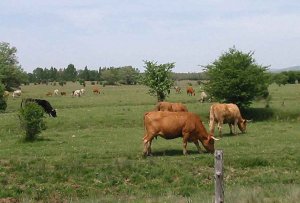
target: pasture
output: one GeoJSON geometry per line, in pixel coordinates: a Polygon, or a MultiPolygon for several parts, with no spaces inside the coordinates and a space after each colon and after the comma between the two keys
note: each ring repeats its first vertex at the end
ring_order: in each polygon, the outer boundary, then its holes
{"type": "MultiPolygon", "coordinates": [[[[188,156],[182,155],[182,139],[166,140],[159,137],[152,145],[153,157],[142,158],[143,145],[142,140],[144,132],[143,123],[143,113],[154,108],[157,99],[147,94],[147,86],[101,86],[102,94],[96,95],[92,94],[92,86],[87,82],[86,94],[79,98],[70,97],[71,90],[82,88],[78,83],[69,83],[65,86],[38,85],[22,86],[22,98],[46,98],[57,111],[58,118],[45,117],[48,128],[40,134],[42,139],[28,144],[20,141],[21,133],[17,114],[22,99],[9,97],[6,113],[0,114],[0,197],[8,201],[8,197],[15,198],[22,202],[185,202],[212,202],[214,193],[214,158],[212,154],[198,154],[193,142],[188,144],[188,156]],[[66,96],[45,97],[46,93],[55,89],[67,92],[66,96]]],[[[247,117],[254,120],[248,125],[247,133],[232,137],[226,124],[223,129],[223,138],[215,144],[215,148],[224,150],[225,202],[300,202],[300,85],[288,85],[279,87],[272,84],[270,91],[272,98],[270,105],[271,109],[265,109],[265,101],[255,101],[247,117]]],[[[203,120],[207,130],[210,103],[201,103],[197,101],[200,90],[196,86],[196,96],[187,96],[185,92],[186,83],[181,82],[183,92],[177,95],[173,89],[166,101],[183,102],[191,112],[197,113],[203,120]]]]}

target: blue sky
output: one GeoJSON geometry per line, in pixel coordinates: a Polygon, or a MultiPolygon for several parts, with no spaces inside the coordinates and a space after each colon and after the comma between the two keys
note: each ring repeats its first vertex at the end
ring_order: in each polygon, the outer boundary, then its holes
{"type": "Polygon", "coordinates": [[[300,0],[294,0],[206,0],[87,0],[0,0],[0,41],[8,42],[18,50],[17,54],[20,64],[25,71],[29,72],[38,67],[49,67],[63,68],[72,63],[78,69],[83,69],[86,65],[90,69],[96,69],[100,67],[116,67],[130,65],[144,71],[144,60],[155,61],[159,63],[175,62],[174,72],[202,72],[200,65],[206,65],[211,63],[223,53],[233,46],[244,52],[255,51],[254,57],[257,63],[263,65],[270,65],[272,69],[284,68],[300,64],[300,0]]]}

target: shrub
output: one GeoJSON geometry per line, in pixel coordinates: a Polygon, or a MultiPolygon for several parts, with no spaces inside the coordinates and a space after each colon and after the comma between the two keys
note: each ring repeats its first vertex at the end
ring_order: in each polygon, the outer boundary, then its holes
{"type": "Polygon", "coordinates": [[[91,85],[95,85],[95,82],[93,81],[91,81],[91,85]]]}
{"type": "Polygon", "coordinates": [[[62,86],[65,84],[64,81],[59,81],[59,85],[62,86]]]}
{"type": "Polygon", "coordinates": [[[33,141],[37,139],[38,135],[41,131],[46,129],[46,125],[43,119],[44,115],[43,117],[44,112],[42,108],[38,104],[34,103],[28,103],[24,106],[26,107],[21,108],[19,112],[19,116],[21,128],[25,133],[24,138],[25,141],[33,141]]]}
{"type": "Polygon", "coordinates": [[[7,104],[6,100],[3,95],[4,93],[4,89],[5,91],[4,86],[4,85],[0,83],[0,112],[5,111],[7,107],[7,104]]]}

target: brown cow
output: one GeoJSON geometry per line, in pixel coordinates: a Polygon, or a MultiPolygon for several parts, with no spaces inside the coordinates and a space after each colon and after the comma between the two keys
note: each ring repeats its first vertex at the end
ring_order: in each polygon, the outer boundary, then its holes
{"type": "Polygon", "coordinates": [[[66,96],[66,92],[60,92],[61,96],[66,96]]]}
{"type": "Polygon", "coordinates": [[[153,112],[148,112],[144,114],[144,118],[145,134],[143,139],[144,147],[144,155],[146,156],[151,154],[151,144],[154,137],[160,136],[166,139],[172,139],[180,137],[184,138],[183,139],[183,154],[186,155],[187,153],[187,142],[194,142],[200,154],[202,152],[199,144],[199,140],[208,152],[213,153],[214,151],[214,140],[218,140],[208,133],[205,128],[199,116],[193,113],[189,112],[179,112],[157,111],[153,112]]]}
{"type": "Polygon", "coordinates": [[[240,111],[237,105],[232,103],[226,104],[220,104],[219,103],[211,105],[210,110],[210,125],[209,123],[211,133],[214,134],[214,126],[216,122],[218,124],[219,136],[222,136],[222,127],[223,123],[228,123],[228,124],[230,128],[230,132],[232,135],[232,124],[234,127],[234,134],[237,134],[236,127],[237,124],[239,128],[243,134],[246,130],[246,128],[247,120],[243,119],[241,115],[240,111]]]}
{"type": "Polygon", "coordinates": [[[187,95],[193,96],[191,95],[195,96],[195,91],[193,87],[190,86],[186,88],[188,89],[185,91],[187,91],[187,95]]]}
{"type": "Polygon", "coordinates": [[[93,87],[93,93],[96,94],[100,94],[100,89],[97,87],[93,87]]]}
{"type": "Polygon", "coordinates": [[[159,111],[164,111],[179,112],[184,111],[182,112],[187,112],[188,110],[186,106],[184,104],[180,103],[163,102],[158,102],[156,106],[156,110],[159,111]]]}
{"type": "Polygon", "coordinates": [[[181,88],[177,86],[174,87],[176,93],[181,93],[181,88]]]}

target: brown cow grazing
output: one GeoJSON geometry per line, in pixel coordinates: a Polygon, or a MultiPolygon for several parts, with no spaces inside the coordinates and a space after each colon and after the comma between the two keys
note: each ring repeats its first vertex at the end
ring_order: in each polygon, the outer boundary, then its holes
{"type": "Polygon", "coordinates": [[[190,86],[186,88],[188,89],[185,91],[187,91],[187,95],[194,96],[195,96],[195,91],[193,87],[190,86]]]}
{"type": "Polygon", "coordinates": [[[66,92],[60,92],[61,96],[66,96],[66,92]]]}
{"type": "Polygon", "coordinates": [[[144,114],[144,118],[145,134],[143,140],[144,145],[144,149],[143,153],[146,156],[151,154],[151,144],[154,137],[160,136],[166,139],[172,139],[180,137],[184,138],[183,139],[183,154],[186,155],[187,153],[187,142],[193,142],[196,146],[199,152],[202,153],[201,149],[199,145],[199,140],[208,152],[213,153],[214,151],[214,140],[218,140],[208,133],[205,128],[199,116],[193,113],[189,112],[179,112],[157,111],[152,112],[148,112],[144,114]]]}
{"type": "Polygon", "coordinates": [[[177,86],[173,87],[175,88],[175,92],[177,93],[181,93],[181,88],[177,86]]]}
{"type": "Polygon", "coordinates": [[[48,96],[52,96],[52,92],[49,92],[45,95],[48,96]]]}
{"type": "Polygon", "coordinates": [[[220,103],[211,105],[210,110],[210,125],[209,123],[211,133],[214,134],[214,126],[216,122],[218,125],[219,135],[221,138],[222,134],[222,127],[223,123],[228,123],[228,124],[230,128],[230,132],[232,135],[232,124],[234,127],[234,134],[237,134],[236,126],[237,124],[239,128],[243,134],[246,130],[246,128],[247,120],[243,119],[241,115],[240,111],[237,105],[232,103],[228,104],[218,104],[220,103]]]}
{"type": "Polygon", "coordinates": [[[184,104],[180,103],[163,102],[158,102],[156,106],[156,110],[159,111],[163,111],[180,112],[188,112],[188,110],[186,106],[184,104]]]}
{"type": "Polygon", "coordinates": [[[93,87],[93,93],[96,94],[100,94],[100,89],[97,87],[93,87]]]}

